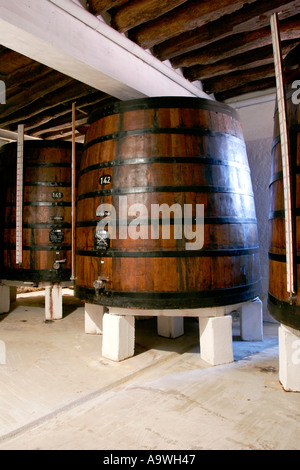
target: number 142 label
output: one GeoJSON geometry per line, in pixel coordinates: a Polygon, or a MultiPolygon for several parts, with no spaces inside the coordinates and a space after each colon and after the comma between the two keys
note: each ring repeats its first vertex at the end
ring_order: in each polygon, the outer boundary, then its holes
{"type": "Polygon", "coordinates": [[[111,183],[111,176],[109,175],[104,175],[99,178],[99,184],[102,185],[106,185],[111,183]]]}

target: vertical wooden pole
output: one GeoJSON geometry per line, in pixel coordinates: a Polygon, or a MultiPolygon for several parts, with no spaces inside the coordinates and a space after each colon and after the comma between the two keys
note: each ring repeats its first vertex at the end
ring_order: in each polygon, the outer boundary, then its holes
{"type": "Polygon", "coordinates": [[[76,260],[76,256],[75,249],[76,251],[75,234],[75,229],[76,207],[76,156],[75,131],[75,112],[76,110],[75,105],[75,101],[72,104],[72,184],[72,241],[72,263],[71,276],[71,280],[75,280],[76,268],[75,264],[76,260]]]}
{"type": "Polygon", "coordinates": [[[286,107],[284,83],[283,76],[282,59],[280,39],[279,25],[277,13],[274,13],[271,17],[271,27],[274,59],[277,94],[277,101],[279,121],[282,159],[283,177],[284,200],[285,218],[286,253],[287,283],[287,292],[289,292],[291,302],[295,291],[295,278],[294,255],[294,234],[292,204],[291,181],[291,166],[290,149],[287,125],[286,107]]]}
{"type": "Polygon", "coordinates": [[[21,265],[22,263],[22,246],[23,215],[23,171],[24,161],[23,163],[24,155],[24,125],[18,125],[17,153],[17,164],[16,187],[16,264],[21,265]]]}

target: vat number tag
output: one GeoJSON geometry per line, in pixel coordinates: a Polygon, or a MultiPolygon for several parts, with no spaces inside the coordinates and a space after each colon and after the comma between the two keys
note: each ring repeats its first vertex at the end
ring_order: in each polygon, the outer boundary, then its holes
{"type": "Polygon", "coordinates": [[[94,249],[97,251],[105,251],[109,249],[110,247],[110,236],[108,232],[104,230],[96,230],[94,238],[94,249]]]}
{"type": "Polygon", "coordinates": [[[104,175],[99,178],[99,184],[102,185],[106,185],[111,183],[111,176],[109,175],[104,175]]]}
{"type": "Polygon", "coordinates": [[[56,229],[49,231],[49,241],[52,243],[59,244],[63,242],[64,240],[64,232],[61,230],[54,230],[56,229]]]}
{"type": "Polygon", "coordinates": [[[61,199],[63,197],[63,193],[61,192],[54,191],[53,193],[52,191],[52,198],[55,199],[61,199]]]}

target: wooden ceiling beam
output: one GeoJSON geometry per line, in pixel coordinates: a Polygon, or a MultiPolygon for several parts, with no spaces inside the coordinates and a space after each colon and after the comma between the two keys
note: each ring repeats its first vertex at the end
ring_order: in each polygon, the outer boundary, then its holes
{"type": "MultiPolygon", "coordinates": [[[[39,136],[42,138],[49,138],[50,134],[55,136],[59,139],[62,131],[64,133],[65,130],[71,129],[71,105],[68,110],[66,107],[65,113],[59,117],[52,120],[46,125],[42,125],[28,132],[26,131],[28,135],[33,136],[39,136]]],[[[91,99],[84,104],[80,104],[79,99],[76,103],[76,128],[86,127],[89,115],[97,109],[115,102],[116,99],[108,95],[104,98],[100,98],[97,102],[91,99]]]]}
{"type": "Polygon", "coordinates": [[[146,49],[150,48],[177,35],[178,31],[185,32],[204,25],[217,19],[227,14],[230,14],[239,9],[247,2],[242,0],[204,0],[200,2],[197,0],[190,0],[174,10],[169,12],[157,19],[140,26],[129,31],[129,38],[141,46],[146,49]]]}
{"type": "MultiPolygon", "coordinates": [[[[72,127],[69,127],[69,128],[59,132],[50,132],[43,135],[43,139],[50,140],[71,140],[73,133],[72,127]]],[[[78,137],[83,135],[77,130],[75,130],[75,137],[78,137]]]]}
{"type": "MultiPolygon", "coordinates": [[[[105,22],[89,13],[76,2],[68,1],[50,1],[38,2],[34,0],[19,0],[15,2],[1,0],[0,29],[0,43],[14,50],[63,74],[104,92],[119,99],[126,100],[151,96],[171,95],[176,96],[193,96],[206,97],[199,86],[194,85],[167,65],[163,63],[106,24],[105,22]]],[[[218,2],[229,2],[229,0],[218,0],[218,2]]]]}
{"type": "Polygon", "coordinates": [[[122,33],[141,24],[155,19],[181,5],[188,0],[168,0],[167,2],[163,2],[160,0],[134,0],[124,5],[120,8],[116,10],[115,14],[112,15],[111,22],[111,26],[122,33]]]}
{"type": "MultiPolygon", "coordinates": [[[[270,28],[269,26],[264,28],[246,33],[238,33],[231,36],[224,40],[217,41],[196,51],[181,55],[171,60],[172,65],[176,68],[183,67],[188,67],[196,65],[200,65],[210,64],[260,47],[266,46],[272,43],[270,28]]],[[[300,38],[300,31],[299,26],[300,14],[280,22],[280,28],[281,40],[298,39],[300,38]]]]}
{"type": "Polygon", "coordinates": [[[215,77],[204,81],[203,86],[204,90],[208,93],[218,93],[230,90],[230,89],[238,87],[253,81],[267,78],[275,76],[274,63],[266,65],[249,69],[242,71],[233,72],[228,74],[215,77]]]}
{"type": "Polygon", "coordinates": [[[26,131],[29,132],[47,124],[57,118],[64,116],[70,112],[73,102],[75,101],[77,106],[83,108],[91,104],[95,104],[100,102],[106,98],[101,96],[101,92],[92,93],[87,95],[83,93],[80,95],[74,96],[69,100],[62,103],[58,101],[56,106],[48,108],[47,110],[34,115],[34,117],[28,120],[23,121],[25,124],[26,131]]]}
{"type": "MultiPolygon", "coordinates": [[[[274,62],[273,49],[272,45],[267,46],[252,50],[246,52],[208,65],[197,65],[184,69],[184,76],[191,81],[200,80],[205,80],[210,78],[240,70],[250,69],[251,68],[269,64],[274,62]]],[[[296,45],[294,40],[282,42],[282,51],[283,57],[296,45]]]]}
{"type": "Polygon", "coordinates": [[[7,77],[5,81],[6,85],[7,97],[9,97],[10,89],[14,94],[16,89],[20,90],[24,88],[28,88],[32,86],[36,82],[46,75],[53,71],[53,70],[37,62],[34,62],[30,64],[19,69],[12,73],[7,77]]]}
{"type": "Polygon", "coordinates": [[[33,61],[27,57],[19,54],[13,50],[12,50],[3,46],[0,52],[1,75],[8,76],[14,72],[22,67],[32,64],[33,61]]]}
{"type": "Polygon", "coordinates": [[[38,99],[44,96],[47,92],[49,93],[71,82],[73,79],[55,71],[51,71],[45,76],[40,80],[35,83],[29,88],[21,91],[8,99],[5,107],[1,108],[1,112],[0,116],[1,122],[7,116],[34,102],[38,99]]]}
{"type": "Polygon", "coordinates": [[[210,43],[224,38],[234,33],[243,32],[257,29],[267,26],[270,21],[270,15],[276,11],[280,10],[280,18],[282,19],[294,14],[300,6],[300,0],[295,0],[287,3],[286,0],[266,0],[264,1],[258,0],[250,4],[246,3],[242,8],[232,13],[224,16],[199,28],[181,34],[158,45],[154,46],[153,51],[154,55],[161,60],[166,60],[197,49],[205,46],[210,43]]]}
{"type": "MultiPolygon", "coordinates": [[[[51,114],[55,112],[53,110],[68,102],[82,97],[94,92],[95,90],[87,85],[72,81],[71,83],[49,93],[45,90],[44,96],[32,103],[23,107],[3,118],[0,114],[0,122],[1,126],[16,123],[25,122],[30,122],[31,119],[36,120],[38,115],[43,115],[43,113],[51,114]]],[[[96,94],[98,99],[104,96],[108,96],[104,93],[97,90],[96,94]]]]}
{"type": "MultiPolygon", "coordinates": [[[[54,111],[53,114],[43,118],[36,116],[36,123],[25,124],[26,133],[30,135],[35,135],[36,132],[40,133],[40,132],[44,133],[49,129],[62,123],[69,122],[68,115],[70,115],[72,107],[72,102],[75,100],[71,100],[71,101],[63,106],[57,106],[57,112],[54,111]]],[[[87,120],[90,113],[94,108],[99,108],[104,105],[109,104],[116,100],[109,96],[101,98],[96,98],[95,93],[92,97],[84,97],[84,99],[76,100],[76,112],[78,116],[81,116],[81,118],[87,120]]]]}
{"type": "MultiPolygon", "coordinates": [[[[66,130],[69,130],[72,126],[71,112],[70,115],[70,119],[58,120],[53,121],[52,126],[44,129],[40,129],[34,132],[31,132],[30,135],[36,137],[42,137],[46,134],[52,133],[53,132],[62,133],[66,130]]],[[[77,117],[75,121],[75,126],[77,127],[85,125],[87,122],[87,117],[83,118],[79,118],[77,117]]]]}
{"type": "Polygon", "coordinates": [[[261,80],[256,80],[241,86],[218,93],[215,94],[215,98],[219,101],[222,102],[229,99],[234,97],[243,95],[251,92],[262,91],[276,87],[276,82],[275,77],[271,77],[261,80]]]}
{"type": "Polygon", "coordinates": [[[113,8],[117,8],[128,2],[130,0],[89,0],[88,3],[90,12],[96,15],[101,14],[113,8]]]}

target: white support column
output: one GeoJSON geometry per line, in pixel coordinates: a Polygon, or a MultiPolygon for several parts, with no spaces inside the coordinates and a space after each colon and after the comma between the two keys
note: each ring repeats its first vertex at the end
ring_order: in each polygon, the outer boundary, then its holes
{"type": "Polygon", "coordinates": [[[286,391],[300,392],[300,331],[294,329],[281,324],[279,327],[279,380],[286,391]]]}
{"type": "Polygon", "coordinates": [[[263,341],[263,317],[262,302],[258,297],[251,302],[248,302],[242,305],[240,309],[240,324],[241,336],[242,340],[247,341],[263,341]]]}
{"type": "Polygon", "coordinates": [[[99,305],[93,304],[85,303],[85,333],[88,334],[97,335],[101,335],[103,331],[103,321],[104,307],[99,305]]]}
{"type": "Polygon", "coordinates": [[[102,356],[113,361],[121,361],[134,355],[135,337],[135,316],[123,316],[107,314],[105,313],[103,317],[103,329],[102,352],[102,356]]]}
{"type": "Polygon", "coordinates": [[[45,287],[45,320],[57,320],[63,318],[63,311],[62,290],[62,286],[59,284],[52,284],[45,287]]]}
{"type": "Polygon", "coordinates": [[[233,362],[232,335],[232,317],[229,315],[225,316],[204,318],[199,317],[200,347],[201,358],[212,365],[219,365],[233,362]]]}
{"type": "Polygon", "coordinates": [[[176,338],[184,334],[184,321],[183,317],[158,316],[157,319],[157,327],[158,335],[161,336],[169,338],[176,338]]]}
{"type": "Polygon", "coordinates": [[[10,308],[10,290],[9,286],[5,285],[0,285],[0,314],[7,313],[9,312],[10,308]]]}

